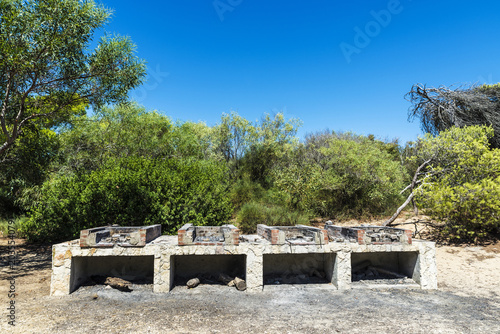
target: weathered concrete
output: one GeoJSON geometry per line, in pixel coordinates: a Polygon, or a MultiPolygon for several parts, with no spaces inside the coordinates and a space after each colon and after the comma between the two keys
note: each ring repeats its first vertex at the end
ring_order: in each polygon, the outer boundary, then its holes
{"type": "Polygon", "coordinates": [[[435,243],[417,240],[410,244],[361,245],[347,242],[331,242],[327,244],[292,245],[288,244],[273,245],[268,241],[261,238],[248,238],[251,242],[241,242],[237,245],[188,245],[178,246],[178,236],[161,236],[142,247],[122,247],[117,245],[112,248],[80,248],[78,240],[53,245],[51,295],[65,295],[74,291],[90,275],[103,273],[107,260],[110,264],[115,257],[124,257],[117,263],[120,268],[109,266],[121,275],[137,275],[137,271],[153,272],[153,292],[168,292],[173,287],[175,274],[194,274],[197,266],[203,271],[210,270],[210,259],[214,260],[214,270],[219,270],[234,265],[244,270],[243,275],[247,285],[247,291],[254,292],[262,291],[264,284],[264,271],[278,272],[300,268],[318,269],[324,272],[327,281],[339,290],[350,289],[352,281],[351,272],[352,262],[368,258],[391,269],[398,270],[407,274],[424,289],[437,289],[437,273],[435,261],[435,243]],[[185,255],[189,261],[185,266],[181,265],[177,273],[175,263],[179,264],[185,255]],[[97,269],[92,269],[93,258],[96,258],[97,269]],[[280,254],[290,254],[284,257],[275,257],[280,254]],[[219,260],[218,255],[227,256],[219,260]],[[139,265],[143,256],[144,264],[139,265]],[[151,270],[143,266],[153,266],[151,270]]]}

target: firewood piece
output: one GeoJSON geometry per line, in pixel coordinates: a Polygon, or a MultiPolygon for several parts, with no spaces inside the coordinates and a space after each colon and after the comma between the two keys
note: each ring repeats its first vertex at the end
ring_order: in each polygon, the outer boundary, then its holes
{"type": "Polygon", "coordinates": [[[90,278],[93,283],[96,284],[104,285],[107,278],[105,276],[97,275],[92,275],[90,278]]]}
{"type": "Polygon", "coordinates": [[[406,278],[406,276],[400,274],[392,271],[377,267],[370,266],[367,268],[373,271],[374,270],[380,273],[393,276],[396,278],[406,278]]]}
{"type": "Polygon", "coordinates": [[[233,278],[228,275],[224,273],[220,273],[218,279],[218,280],[224,284],[229,285],[230,282],[233,281],[233,278]]]}
{"type": "Polygon", "coordinates": [[[355,273],[356,273],[365,269],[370,266],[371,266],[371,261],[367,260],[366,260],[359,263],[352,268],[352,272],[355,273]]]}
{"type": "Polygon", "coordinates": [[[309,274],[310,277],[317,276],[315,277],[321,278],[325,278],[325,273],[323,272],[321,272],[316,269],[312,269],[309,274]]]}
{"type": "Polygon", "coordinates": [[[237,290],[242,291],[246,290],[247,287],[246,284],[245,280],[241,279],[237,277],[235,277],[234,280],[235,285],[237,289],[237,290]]]}
{"type": "Polygon", "coordinates": [[[189,288],[193,288],[197,287],[200,283],[200,279],[198,278],[192,278],[194,279],[190,279],[187,283],[187,287],[189,288]]]}
{"type": "Polygon", "coordinates": [[[104,283],[106,285],[112,286],[111,287],[124,292],[130,292],[133,290],[131,289],[130,288],[131,282],[124,280],[120,278],[112,277],[107,277],[104,283]]]}

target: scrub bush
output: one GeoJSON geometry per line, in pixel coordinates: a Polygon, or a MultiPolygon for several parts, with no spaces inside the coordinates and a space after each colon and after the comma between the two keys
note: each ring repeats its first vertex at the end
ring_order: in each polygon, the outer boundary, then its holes
{"type": "Polygon", "coordinates": [[[224,165],[212,161],[172,159],[168,160],[154,160],[136,157],[111,159],[101,168],[86,174],[78,174],[74,176],[60,176],[43,184],[40,201],[33,207],[29,221],[22,227],[28,238],[33,241],[57,241],[77,237],[80,230],[104,225],[117,224],[124,226],[139,226],[153,224],[161,224],[163,233],[174,234],[184,223],[192,223],[198,225],[220,225],[230,218],[232,208],[225,179],[227,171],[224,165]]]}

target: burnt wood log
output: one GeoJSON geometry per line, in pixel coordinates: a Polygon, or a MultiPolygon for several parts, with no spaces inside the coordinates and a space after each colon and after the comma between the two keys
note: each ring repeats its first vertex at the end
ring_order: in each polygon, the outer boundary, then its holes
{"type": "Polygon", "coordinates": [[[130,292],[133,290],[130,288],[131,282],[124,280],[120,278],[112,277],[107,277],[104,283],[106,285],[112,286],[111,287],[124,292],[130,292]]]}
{"type": "Polygon", "coordinates": [[[246,290],[247,287],[246,284],[245,280],[241,279],[237,277],[235,277],[234,282],[237,289],[237,290],[242,291],[246,290]]]}
{"type": "Polygon", "coordinates": [[[367,260],[366,260],[359,263],[354,266],[353,265],[352,272],[355,273],[361,271],[365,269],[370,266],[372,265],[371,261],[367,260]]]}
{"type": "Polygon", "coordinates": [[[369,269],[373,271],[374,270],[380,273],[388,275],[393,276],[396,278],[406,278],[406,276],[400,274],[395,272],[378,267],[370,266],[368,266],[368,270],[369,269]]]}
{"type": "Polygon", "coordinates": [[[220,273],[218,279],[218,281],[222,282],[224,284],[229,285],[232,280],[233,282],[233,278],[228,275],[224,273],[220,273]]]}

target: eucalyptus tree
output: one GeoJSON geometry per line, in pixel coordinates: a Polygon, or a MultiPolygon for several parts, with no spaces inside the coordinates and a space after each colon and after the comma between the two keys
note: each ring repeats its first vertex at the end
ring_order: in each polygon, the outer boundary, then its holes
{"type": "Polygon", "coordinates": [[[0,155],[15,144],[29,124],[41,119],[47,120],[56,124],[67,119],[80,105],[91,106],[96,110],[108,103],[116,103],[126,100],[128,91],[141,84],[145,75],[145,63],[135,55],[135,47],[129,38],[116,36],[103,36],[94,50],[90,48],[94,33],[106,24],[111,15],[110,11],[90,0],[0,0],[0,155]]]}

